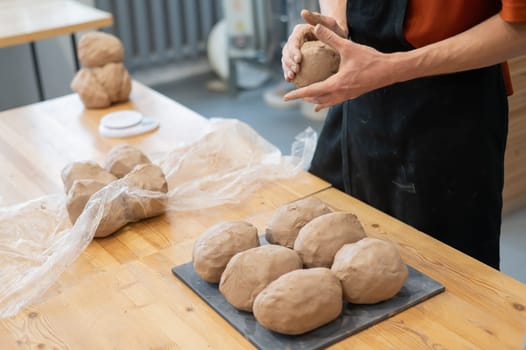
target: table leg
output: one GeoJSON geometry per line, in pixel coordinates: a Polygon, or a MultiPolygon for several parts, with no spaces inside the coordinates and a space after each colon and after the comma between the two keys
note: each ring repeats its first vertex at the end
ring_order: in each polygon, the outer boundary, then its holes
{"type": "Polygon", "coordinates": [[[39,100],[42,101],[44,100],[44,94],[40,70],[36,49],[35,42],[30,42],[30,46],[33,65],[36,80],[39,100]]]}
{"type": "Polygon", "coordinates": [[[80,70],[80,66],[78,57],[76,40],[75,33],[70,34],[72,49],[74,60],[75,68],[75,72],[79,71],[80,70]]]}

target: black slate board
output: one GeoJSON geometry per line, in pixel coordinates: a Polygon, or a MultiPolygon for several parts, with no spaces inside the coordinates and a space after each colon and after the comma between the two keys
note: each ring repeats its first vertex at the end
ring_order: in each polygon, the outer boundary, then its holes
{"type": "Polygon", "coordinates": [[[326,325],[304,334],[295,336],[282,335],[268,330],[261,326],[255,319],[251,313],[240,311],[231,306],[221,294],[218,289],[218,285],[209,283],[201,279],[194,271],[192,262],[177,266],[172,269],[173,274],[178,277],[244,336],[259,349],[322,349],[392,316],[433,296],[445,290],[443,285],[408,265],[409,275],[404,286],[396,296],[384,302],[372,305],[357,305],[345,303],[342,313],[337,319],[326,325]]]}

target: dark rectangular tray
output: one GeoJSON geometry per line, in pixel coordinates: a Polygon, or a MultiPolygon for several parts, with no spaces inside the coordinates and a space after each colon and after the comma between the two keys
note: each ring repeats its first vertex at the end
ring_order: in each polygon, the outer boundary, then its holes
{"type": "Polygon", "coordinates": [[[415,305],[445,290],[443,285],[420,272],[410,266],[408,279],[398,294],[389,300],[374,305],[361,305],[344,303],[343,312],[337,319],[326,325],[304,334],[293,336],[283,335],[267,330],[258,323],[252,313],[240,311],[231,306],[218,290],[218,285],[209,283],[201,279],[194,271],[192,262],[177,266],[172,269],[173,274],[179,278],[226,320],[246,338],[259,349],[322,349],[415,305]]]}

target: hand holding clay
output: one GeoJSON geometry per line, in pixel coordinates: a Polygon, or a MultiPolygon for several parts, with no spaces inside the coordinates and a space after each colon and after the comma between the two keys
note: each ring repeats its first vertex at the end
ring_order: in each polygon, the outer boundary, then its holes
{"type": "Polygon", "coordinates": [[[80,62],[85,67],[78,71],[71,84],[71,89],[79,94],[79,97],[87,108],[104,108],[109,106],[114,103],[126,101],[130,93],[131,87],[131,79],[127,71],[122,62],[124,57],[124,49],[122,44],[118,38],[112,35],[100,32],[91,32],[84,35],[79,42],[77,49],[80,62]]]}
{"type": "Polygon", "coordinates": [[[339,53],[326,44],[320,41],[306,41],[301,47],[302,59],[299,70],[292,81],[297,87],[304,87],[313,83],[325,80],[330,76],[338,72],[340,61],[339,53]]]}

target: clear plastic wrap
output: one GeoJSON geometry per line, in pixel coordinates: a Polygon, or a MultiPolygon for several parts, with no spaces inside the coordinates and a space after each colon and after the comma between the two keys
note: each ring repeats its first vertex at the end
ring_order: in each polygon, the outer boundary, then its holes
{"type": "Polygon", "coordinates": [[[66,196],[62,194],[49,195],[14,206],[0,207],[0,318],[10,317],[40,296],[57,280],[66,267],[72,264],[92,240],[100,222],[109,209],[107,204],[114,198],[125,195],[130,198],[153,198],[167,200],[167,210],[189,211],[207,208],[228,203],[238,202],[265,181],[291,177],[309,166],[315,148],[317,134],[310,128],[296,137],[289,156],[282,156],[279,150],[260,136],[246,124],[234,119],[211,119],[211,131],[195,142],[178,148],[164,155],[156,155],[156,162],[164,171],[169,187],[168,194],[131,188],[118,181],[111,183],[93,195],[75,224],[71,225],[65,208],[66,196]]]}

